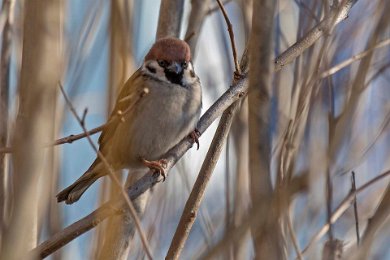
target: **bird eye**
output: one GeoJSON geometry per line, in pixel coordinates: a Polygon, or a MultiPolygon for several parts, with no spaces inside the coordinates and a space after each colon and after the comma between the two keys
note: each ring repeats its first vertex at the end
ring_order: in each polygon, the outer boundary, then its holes
{"type": "Polygon", "coordinates": [[[186,69],[188,66],[188,64],[185,60],[183,63],[182,61],[182,65],[181,63],[183,69],[186,69]]]}
{"type": "Polygon", "coordinates": [[[168,66],[168,62],[165,60],[158,60],[158,64],[162,67],[164,68],[168,66]]]}

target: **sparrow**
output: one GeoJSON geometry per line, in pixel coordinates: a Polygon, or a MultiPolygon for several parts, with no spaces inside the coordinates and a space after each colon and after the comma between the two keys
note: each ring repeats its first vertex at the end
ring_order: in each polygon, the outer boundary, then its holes
{"type": "MultiPolygon", "coordinates": [[[[197,142],[198,133],[195,128],[200,116],[202,101],[201,85],[198,77],[195,73],[191,58],[190,48],[187,43],[179,39],[170,37],[160,39],[155,42],[145,57],[142,65],[127,81],[121,89],[114,108],[98,140],[100,153],[104,156],[114,170],[149,168],[159,172],[165,179],[164,162],[161,157],[182,139],[189,135],[197,142]]],[[[97,179],[109,173],[101,160],[97,157],[87,171],[71,185],[57,194],[57,201],[71,204],[79,200],[82,195],[97,179]]]]}

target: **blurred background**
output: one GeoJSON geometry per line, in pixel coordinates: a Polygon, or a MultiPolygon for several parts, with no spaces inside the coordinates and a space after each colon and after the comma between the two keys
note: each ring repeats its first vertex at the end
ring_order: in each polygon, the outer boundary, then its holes
{"type": "MultiPolygon", "coordinates": [[[[326,178],[328,173],[333,185],[332,212],[351,191],[351,171],[355,172],[357,188],[390,168],[390,76],[389,19],[384,14],[390,12],[389,4],[379,0],[359,0],[354,4],[347,18],[290,64],[274,74],[272,103],[272,175],[274,186],[281,183],[281,172],[290,176],[309,175],[309,188],[294,197],[282,217],[286,259],[295,259],[298,251],[304,250],[304,259],[320,259],[327,236],[323,235],[313,243],[313,237],[327,224],[327,207],[326,178]],[[370,61],[353,56],[369,49],[370,61]],[[337,71],[330,71],[352,57],[356,59],[337,71]]],[[[1,147],[1,222],[3,247],[6,227],[11,225],[19,190],[18,161],[3,147],[14,147],[23,97],[21,84],[29,84],[29,73],[23,74],[22,56],[23,48],[31,48],[30,55],[44,53],[46,57],[36,59],[38,68],[46,69],[53,77],[59,79],[79,114],[88,108],[85,124],[89,130],[104,123],[122,84],[142,63],[144,56],[155,40],[159,17],[160,0],[68,0],[46,5],[47,10],[35,9],[35,16],[45,15],[56,26],[47,28],[50,35],[58,33],[58,48],[51,50],[42,42],[23,42],[26,31],[38,29],[25,22],[26,1],[2,0],[0,18],[1,48],[1,147]],[[39,62],[56,57],[60,57],[48,68],[39,66],[39,62]],[[43,52],[35,51],[41,47],[45,48],[43,52]]],[[[181,256],[182,259],[195,259],[206,253],[233,227],[239,227],[247,215],[251,206],[248,165],[248,127],[247,104],[244,100],[235,117],[228,139],[209,184],[198,215],[181,256]]],[[[96,155],[85,138],[75,142],[45,149],[42,157],[34,160],[44,162],[39,166],[27,166],[43,173],[36,179],[38,223],[36,234],[38,244],[90,213],[108,199],[111,180],[103,178],[93,185],[78,202],[72,205],[57,204],[55,195],[79,177],[90,166],[96,155]]],[[[154,187],[146,203],[142,224],[156,260],[165,257],[185,204],[207,152],[218,123],[214,122],[200,139],[200,149],[191,148],[178,163],[165,182],[154,187]]],[[[234,66],[226,23],[215,1],[205,1],[208,5],[193,58],[194,65],[203,87],[203,114],[231,85],[234,66]]],[[[274,35],[274,57],[278,56],[315,26],[330,12],[333,1],[311,0],[278,0],[276,9],[274,35]]],[[[56,85],[51,95],[45,99],[54,102],[48,112],[53,128],[42,136],[43,143],[73,134],[81,133],[82,129],[66,105],[56,85]]],[[[50,259],[94,259],[104,236],[104,228],[100,225],[61,248],[50,259]]],[[[249,39],[251,27],[252,0],[223,1],[233,27],[238,53],[240,58],[249,39]]],[[[361,235],[380,202],[390,180],[383,178],[357,195],[358,220],[361,235]]],[[[345,255],[351,255],[356,248],[355,209],[350,205],[335,222],[332,229],[335,237],[343,242],[345,255]]],[[[387,222],[376,234],[369,253],[369,259],[390,259],[390,226],[387,222]]],[[[239,242],[225,248],[223,256],[233,259],[254,259],[254,246],[248,232],[239,242]]],[[[185,0],[179,38],[185,39],[192,7],[196,1],[185,0]]],[[[137,232],[131,242],[128,259],[141,259],[145,257],[137,232]]],[[[34,96],[38,106],[42,97],[39,93],[34,96]]],[[[45,128],[45,123],[34,121],[34,125],[45,128]]],[[[15,156],[24,154],[15,148],[15,156]]],[[[91,136],[96,143],[99,134],[91,136]]]]}

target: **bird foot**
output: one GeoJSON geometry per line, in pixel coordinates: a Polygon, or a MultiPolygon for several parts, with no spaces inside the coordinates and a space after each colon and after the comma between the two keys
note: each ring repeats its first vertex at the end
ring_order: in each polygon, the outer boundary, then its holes
{"type": "Polygon", "coordinates": [[[197,145],[197,149],[198,151],[200,146],[199,142],[199,138],[201,134],[200,133],[198,129],[196,129],[190,133],[189,137],[192,139],[193,143],[196,143],[197,145]]]}
{"type": "Polygon", "coordinates": [[[142,163],[147,167],[163,177],[163,182],[165,181],[166,177],[166,172],[165,170],[167,166],[167,161],[164,159],[154,161],[150,161],[143,158],[141,158],[142,163]]]}

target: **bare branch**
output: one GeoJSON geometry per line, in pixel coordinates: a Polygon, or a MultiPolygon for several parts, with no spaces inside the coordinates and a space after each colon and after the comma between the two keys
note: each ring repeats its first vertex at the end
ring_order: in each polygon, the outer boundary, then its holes
{"type": "Polygon", "coordinates": [[[134,207],[132,202],[127,195],[125,190],[115,174],[115,172],[107,160],[92,141],[91,137],[87,134],[87,130],[84,124],[83,118],[85,118],[86,110],[84,110],[83,116],[81,119],[78,115],[76,111],[60,83],[59,86],[67,104],[69,107],[72,113],[75,117],[86,134],[86,136],[91,146],[105,166],[110,178],[120,191],[120,192],[124,199],[130,211],[130,213],[134,221],[136,228],[139,233],[144,249],[149,259],[153,259],[149,245],[144,232],[143,232],[141,224],[134,207]]]}
{"type": "Polygon", "coordinates": [[[337,24],[346,18],[349,12],[352,7],[358,0],[345,0],[340,3],[338,7],[332,9],[328,16],[312,29],[301,39],[296,43],[290,47],[278,57],[275,61],[275,70],[278,71],[284,66],[290,63],[297,57],[312,45],[320,38],[325,34],[329,33],[337,24]]]}
{"type": "Polygon", "coordinates": [[[235,67],[235,75],[239,77],[241,74],[240,66],[239,65],[237,56],[237,52],[235,44],[234,36],[233,27],[228,16],[226,11],[223,5],[220,0],[217,0],[217,2],[222,12],[227,25],[230,38],[233,56],[235,67]]]}
{"type": "Polygon", "coordinates": [[[354,55],[350,58],[343,61],[329,69],[321,73],[320,78],[321,79],[325,78],[332,75],[336,73],[342,69],[361,59],[365,57],[369,54],[377,49],[382,48],[389,45],[390,43],[390,39],[387,39],[380,42],[373,47],[366,50],[358,54],[354,55]]]}

